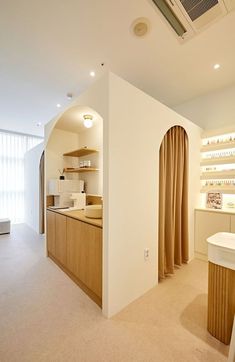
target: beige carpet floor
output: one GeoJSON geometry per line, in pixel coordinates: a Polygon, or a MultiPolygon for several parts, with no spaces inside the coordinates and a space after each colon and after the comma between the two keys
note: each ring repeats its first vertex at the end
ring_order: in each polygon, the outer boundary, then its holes
{"type": "Polygon", "coordinates": [[[19,225],[14,227],[11,235],[0,236],[0,362],[38,361],[119,362],[139,361],[144,362],[174,362],[193,361],[218,362],[227,360],[228,348],[210,336],[206,329],[207,291],[207,263],[196,260],[178,270],[174,277],[168,279],[133,303],[109,321],[102,316],[100,309],[49,259],[44,257],[44,250],[43,239],[25,225],[19,225]]]}

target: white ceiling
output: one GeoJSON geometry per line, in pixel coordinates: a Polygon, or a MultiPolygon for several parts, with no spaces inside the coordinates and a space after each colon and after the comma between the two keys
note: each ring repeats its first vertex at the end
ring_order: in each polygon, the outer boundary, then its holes
{"type": "Polygon", "coordinates": [[[228,86],[235,82],[235,12],[231,13],[194,38],[183,44],[179,43],[174,34],[155,10],[150,0],[66,0],[43,0],[37,1],[25,0],[17,1],[9,0],[1,3],[0,22],[0,128],[41,135],[44,128],[35,126],[37,122],[47,123],[57,112],[56,104],[61,103],[62,107],[69,104],[65,94],[70,91],[76,96],[96,79],[89,76],[90,70],[95,70],[98,78],[106,70],[112,71],[166,104],[172,106],[219,88],[228,86]],[[137,17],[146,17],[151,23],[151,32],[144,38],[135,38],[130,31],[130,26],[137,17]],[[214,63],[221,63],[221,69],[215,72],[212,67],[214,63]],[[105,63],[104,67],[100,66],[101,62],[105,63]]]}

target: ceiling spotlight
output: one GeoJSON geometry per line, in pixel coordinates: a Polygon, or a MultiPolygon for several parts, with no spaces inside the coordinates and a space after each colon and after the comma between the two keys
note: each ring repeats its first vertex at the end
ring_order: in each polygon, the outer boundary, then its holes
{"type": "Polygon", "coordinates": [[[61,108],[61,104],[58,103],[56,106],[58,107],[56,108],[61,108]]]}
{"type": "Polygon", "coordinates": [[[39,127],[43,125],[41,124],[43,123],[39,122],[36,124],[38,128],[39,127]]]}
{"type": "Polygon", "coordinates": [[[95,72],[93,71],[91,71],[90,74],[91,77],[95,77],[95,72]]]}
{"type": "Polygon", "coordinates": [[[92,119],[93,121],[93,116],[91,115],[87,115],[89,114],[83,116],[84,121],[83,122],[83,123],[86,128],[91,128],[93,126],[93,122],[92,119]]]}
{"type": "Polygon", "coordinates": [[[215,64],[214,67],[215,71],[216,70],[220,68],[220,64],[215,64]]]}
{"type": "Polygon", "coordinates": [[[68,94],[67,92],[67,99],[71,100],[73,98],[73,94],[69,92],[68,94]]]}

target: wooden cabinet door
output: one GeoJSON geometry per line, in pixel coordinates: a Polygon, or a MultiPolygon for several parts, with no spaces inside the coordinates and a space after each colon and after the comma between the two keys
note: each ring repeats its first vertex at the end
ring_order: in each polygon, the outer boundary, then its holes
{"type": "Polygon", "coordinates": [[[66,216],[56,213],[55,222],[55,256],[58,261],[63,265],[66,266],[67,260],[67,239],[66,220],[66,216]]]}
{"type": "Polygon", "coordinates": [[[207,211],[196,210],[195,213],[195,252],[205,255],[209,254],[208,253],[207,249],[207,238],[219,232],[230,232],[230,215],[226,214],[207,211]]]}
{"type": "Polygon", "coordinates": [[[235,215],[231,215],[231,232],[234,233],[235,233],[235,215]]]}
{"type": "Polygon", "coordinates": [[[56,215],[54,212],[47,210],[46,214],[47,218],[46,222],[47,236],[46,234],[47,246],[47,251],[54,256],[55,256],[55,219],[56,215]]]}
{"type": "Polygon", "coordinates": [[[67,218],[67,265],[69,270],[91,290],[102,299],[102,229],[98,227],[75,220],[71,218],[67,218]]]}

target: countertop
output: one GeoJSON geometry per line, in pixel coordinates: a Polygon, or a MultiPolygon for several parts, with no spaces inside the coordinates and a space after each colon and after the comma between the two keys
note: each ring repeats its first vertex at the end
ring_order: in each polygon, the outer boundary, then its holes
{"type": "Polygon", "coordinates": [[[202,208],[197,208],[194,210],[201,211],[211,212],[218,213],[233,214],[235,214],[235,209],[233,208],[228,208],[218,209],[202,208]]]}
{"type": "Polygon", "coordinates": [[[102,228],[102,219],[87,218],[84,214],[84,210],[76,210],[58,209],[53,209],[49,207],[47,209],[50,211],[52,211],[80,221],[102,228]]]}

